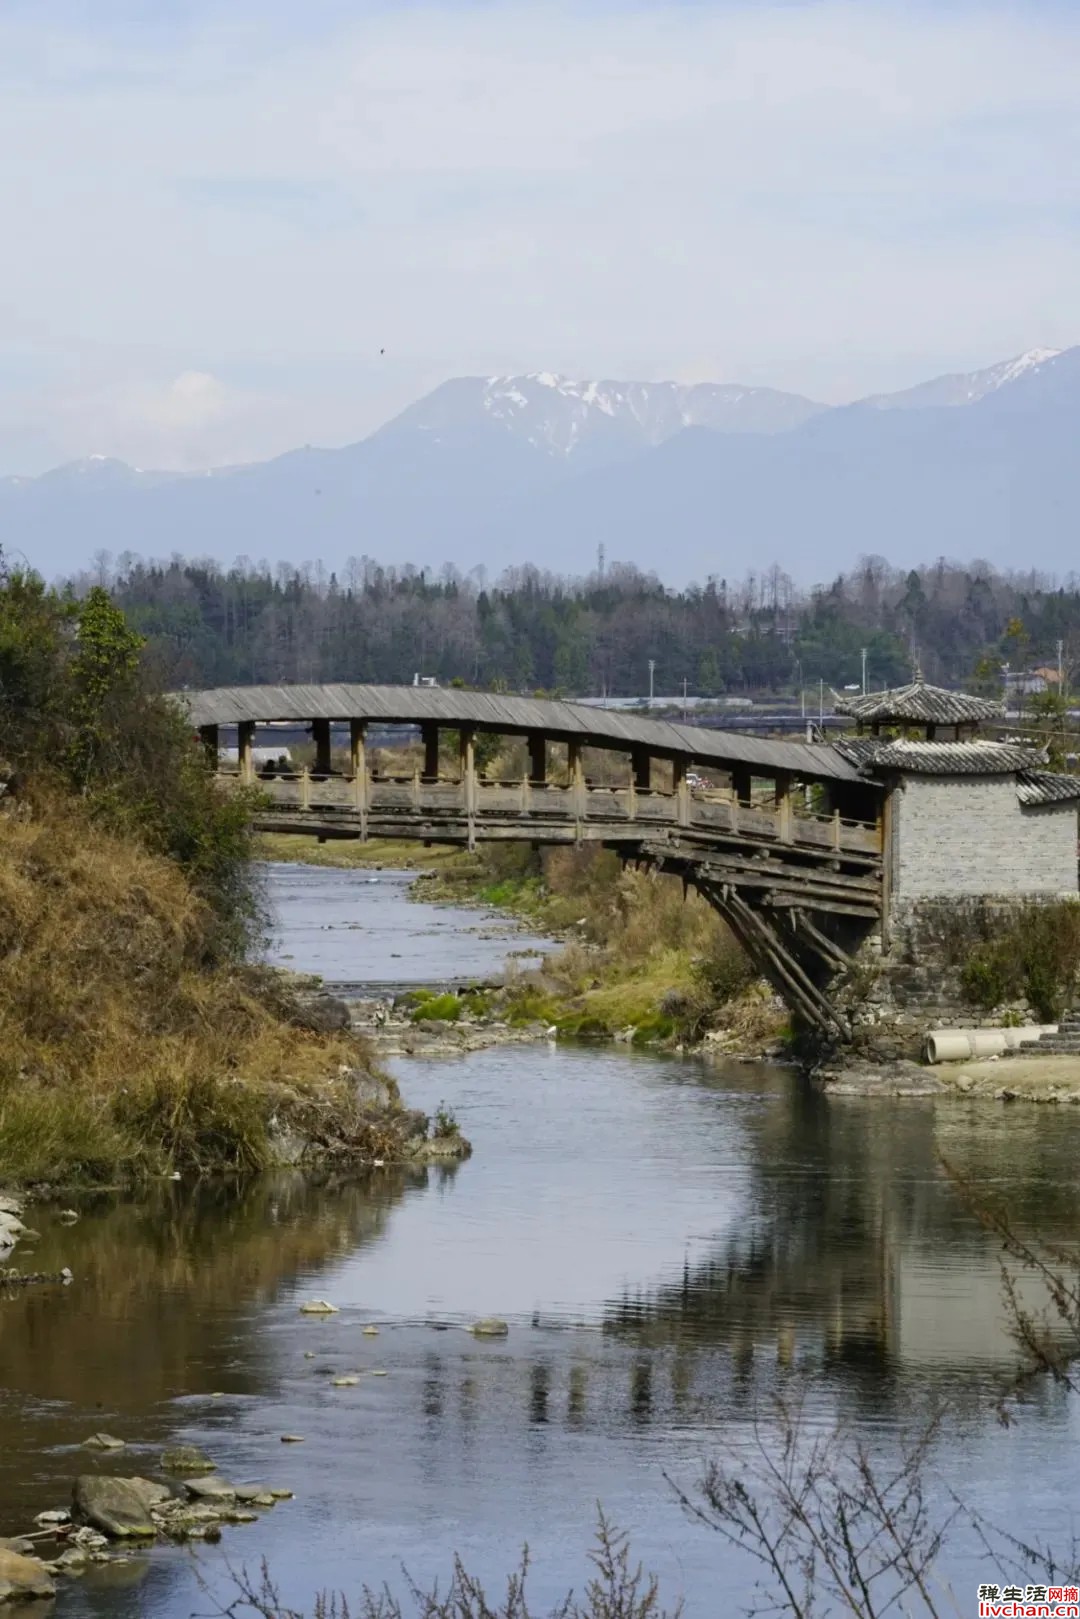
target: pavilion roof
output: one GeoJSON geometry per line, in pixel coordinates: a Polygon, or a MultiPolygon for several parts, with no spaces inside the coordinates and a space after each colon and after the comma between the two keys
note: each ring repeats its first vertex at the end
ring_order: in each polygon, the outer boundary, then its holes
{"type": "Polygon", "coordinates": [[[1002,703],[931,685],[918,679],[905,686],[881,692],[849,697],[835,693],[835,712],[853,717],[862,723],[972,724],[984,720],[995,720],[1005,717],[1002,703]]]}

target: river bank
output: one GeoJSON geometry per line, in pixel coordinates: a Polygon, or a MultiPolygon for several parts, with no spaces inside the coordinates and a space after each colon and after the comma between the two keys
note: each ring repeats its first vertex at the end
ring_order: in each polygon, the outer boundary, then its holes
{"type": "Polygon", "coordinates": [[[791,1037],[784,1005],[750,970],[740,948],[712,909],[674,879],[622,868],[616,857],[596,849],[549,850],[540,869],[532,852],[513,847],[488,849],[479,854],[443,850],[435,865],[424,860],[433,852],[416,846],[341,843],[320,845],[300,838],[265,837],[259,846],[264,857],[348,871],[402,869],[417,873],[409,891],[411,899],[438,908],[506,917],[560,946],[532,959],[508,945],[508,968],[478,984],[446,983],[448,995],[419,1007],[404,995],[361,1009],[362,1027],[382,1048],[436,1053],[539,1036],[611,1041],[668,1050],[788,1060],[791,1037]]]}

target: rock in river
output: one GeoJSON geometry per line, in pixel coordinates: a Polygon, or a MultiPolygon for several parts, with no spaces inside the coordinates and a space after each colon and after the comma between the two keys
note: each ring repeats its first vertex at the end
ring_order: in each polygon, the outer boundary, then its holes
{"type": "Polygon", "coordinates": [[[99,1432],[88,1437],[83,1443],[84,1448],[89,1448],[103,1450],[117,1450],[125,1448],[126,1444],[124,1440],[103,1432],[99,1432]]]}
{"type": "Polygon", "coordinates": [[[74,1516],[113,1537],[120,1538],[154,1537],[156,1530],[150,1511],[153,1507],[170,1498],[171,1492],[167,1487],[140,1477],[117,1477],[85,1475],[77,1479],[73,1488],[74,1516]]]}
{"type": "Polygon", "coordinates": [[[468,1330],[475,1336],[492,1337],[504,1337],[508,1335],[508,1324],[503,1319],[491,1317],[478,1320],[473,1323],[468,1330]]]}
{"type": "Polygon", "coordinates": [[[13,1551],[0,1550],[0,1603],[19,1602],[27,1599],[48,1598],[55,1596],[55,1583],[39,1558],[25,1556],[13,1551]]]}
{"type": "Polygon", "coordinates": [[[231,1502],[235,1500],[236,1491],[233,1485],[216,1476],[201,1478],[188,1479],[185,1486],[188,1496],[195,1500],[231,1502]]]}
{"type": "Polygon", "coordinates": [[[322,1299],[314,1299],[306,1302],[300,1306],[300,1313],[314,1315],[327,1315],[339,1313],[338,1307],[322,1299]]]}
{"type": "Polygon", "coordinates": [[[162,1452],[160,1464],[163,1471],[175,1474],[198,1474],[214,1472],[216,1465],[211,1458],[195,1446],[181,1445],[168,1448],[162,1452]]]}

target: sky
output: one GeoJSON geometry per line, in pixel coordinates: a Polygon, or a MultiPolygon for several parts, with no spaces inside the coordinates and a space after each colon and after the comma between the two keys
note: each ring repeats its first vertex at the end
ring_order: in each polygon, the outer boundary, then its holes
{"type": "Polygon", "coordinates": [[[111,454],[145,467],[194,467],[263,458],[304,443],[351,443],[449,376],[551,370],[574,376],[767,384],[835,403],[1080,337],[1080,4],[1040,0],[1010,6],[911,0],[526,0],[393,0],[3,0],[0,28],[0,472],[32,473],[87,453],[111,454]]]}

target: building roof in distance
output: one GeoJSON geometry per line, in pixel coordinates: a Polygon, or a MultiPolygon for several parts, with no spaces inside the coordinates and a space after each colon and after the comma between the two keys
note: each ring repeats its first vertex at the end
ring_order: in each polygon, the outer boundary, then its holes
{"type": "Polygon", "coordinates": [[[1080,800],[1080,776],[1067,775],[1041,771],[1024,771],[1019,774],[1017,791],[1021,803],[1028,805],[1041,805],[1080,800]]]}
{"type": "Polygon", "coordinates": [[[908,685],[877,693],[847,697],[835,693],[835,713],[852,717],[863,723],[971,724],[1004,718],[1004,704],[931,685],[918,678],[908,685]]]}
{"type": "Polygon", "coordinates": [[[1021,771],[1038,773],[1046,755],[1028,747],[982,739],[960,742],[913,741],[854,737],[841,739],[834,745],[865,774],[889,771],[911,774],[944,776],[963,775],[1003,775],[1021,771]]]}

